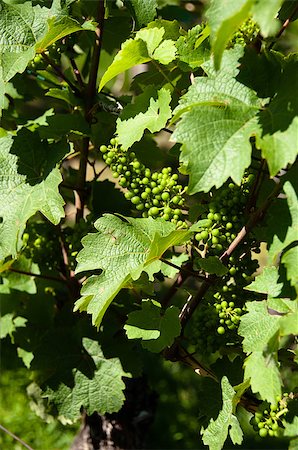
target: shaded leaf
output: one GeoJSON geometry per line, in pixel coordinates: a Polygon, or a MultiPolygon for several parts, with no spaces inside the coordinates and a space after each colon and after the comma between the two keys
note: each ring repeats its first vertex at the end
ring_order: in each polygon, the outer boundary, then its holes
{"type": "Polygon", "coordinates": [[[142,309],[128,314],[128,319],[124,328],[129,339],[142,339],[142,347],[152,352],[157,353],[161,351],[164,348],[171,345],[176,337],[180,334],[181,328],[179,317],[179,309],[176,307],[167,308],[165,312],[162,313],[161,306],[158,302],[151,300],[142,300],[142,309]]]}
{"type": "Polygon", "coordinates": [[[123,392],[125,385],[121,378],[128,375],[123,370],[120,362],[118,358],[105,359],[101,349],[98,343],[87,338],[83,338],[83,345],[85,349],[94,362],[94,370],[92,374],[86,375],[79,367],[73,370],[74,384],[71,386],[61,382],[57,389],[47,388],[43,395],[53,402],[58,410],[59,414],[72,421],[77,420],[81,415],[81,408],[84,408],[89,415],[96,411],[101,414],[116,412],[121,408],[125,398],[123,392]]]}
{"type": "Polygon", "coordinates": [[[0,138],[0,216],[3,220],[0,224],[0,260],[9,255],[16,256],[18,241],[21,237],[27,220],[39,210],[52,223],[57,224],[64,215],[63,206],[64,202],[58,190],[58,186],[62,180],[60,172],[56,167],[62,156],[68,152],[68,146],[64,143],[52,144],[42,143],[38,137],[37,133],[32,133],[27,130],[21,130],[16,137],[8,136],[0,138]]]}

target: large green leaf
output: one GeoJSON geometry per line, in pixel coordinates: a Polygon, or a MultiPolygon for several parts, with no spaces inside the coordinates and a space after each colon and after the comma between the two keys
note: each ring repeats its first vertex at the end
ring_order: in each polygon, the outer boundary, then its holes
{"type": "Polygon", "coordinates": [[[211,29],[211,38],[212,48],[214,55],[214,64],[216,69],[218,70],[220,66],[222,56],[227,43],[228,43],[233,34],[245,19],[249,17],[250,10],[254,0],[239,0],[235,2],[234,0],[211,0],[210,6],[207,12],[207,17],[209,25],[211,29]]]}
{"type": "Polygon", "coordinates": [[[178,107],[174,111],[173,122],[182,116],[171,138],[182,144],[180,159],[185,173],[189,174],[189,190],[191,194],[200,191],[208,192],[214,186],[218,188],[230,177],[239,185],[245,170],[249,165],[251,160],[251,149],[250,138],[258,128],[256,117],[260,103],[253,91],[235,80],[237,73],[238,59],[241,54],[238,48],[226,52],[221,71],[214,73],[208,65],[209,76],[195,78],[194,83],[180,100],[178,107]]]}
{"type": "Polygon", "coordinates": [[[61,173],[55,166],[69,150],[68,145],[64,142],[49,145],[46,141],[42,142],[37,133],[33,133],[27,130],[22,130],[15,136],[5,136],[0,139],[0,215],[1,219],[0,228],[0,260],[9,255],[15,256],[17,252],[18,242],[21,237],[27,220],[38,211],[56,225],[64,215],[63,206],[64,202],[58,190],[58,186],[62,180],[61,173]]]}
{"type": "Polygon", "coordinates": [[[119,143],[126,149],[132,146],[132,144],[138,141],[142,138],[145,129],[147,129],[152,133],[159,131],[164,127],[171,116],[171,109],[170,107],[171,95],[168,90],[163,88],[156,92],[153,86],[148,86],[144,93],[137,97],[134,104],[126,106],[123,111],[120,118],[117,119],[116,134],[118,135],[119,143]]]}
{"type": "Polygon", "coordinates": [[[202,437],[204,444],[208,446],[210,450],[221,450],[227,438],[229,433],[233,443],[236,444],[241,444],[243,438],[243,434],[238,419],[234,414],[235,406],[235,398],[237,395],[233,388],[230,384],[228,379],[224,376],[221,382],[223,402],[223,407],[216,419],[211,419],[207,428],[202,433],[203,437],[202,437]]]}
{"type": "Polygon", "coordinates": [[[245,375],[245,379],[250,379],[251,388],[254,393],[259,393],[262,399],[274,404],[276,403],[276,397],[281,395],[281,385],[282,383],[276,355],[273,353],[269,353],[264,355],[262,351],[255,351],[244,361],[245,375]]]}
{"type": "Polygon", "coordinates": [[[101,414],[117,412],[121,407],[125,398],[123,392],[125,385],[121,378],[128,375],[123,371],[119,358],[106,359],[98,343],[87,338],[83,338],[83,344],[84,348],[92,359],[94,364],[94,368],[90,367],[90,371],[86,372],[84,365],[84,355],[82,352],[81,359],[82,368],[79,363],[77,368],[73,369],[73,387],[66,383],[62,383],[55,389],[48,387],[44,394],[50,401],[54,403],[60,415],[72,421],[77,420],[81,415],[81,407],[90,415],[96,411],[101,414]]]}
{"type": "Polygon", "coordinates": [[[179,309],[176,307],[167,308],[164,314],[161,310],[161,306],[158,302],[151,300],[142,300],[142,309],[139,311],[134,311],[128,314],[128,319],[124,328],[129,339],[142,339],[142,347],[152,352],[158,353],[164,348],[171,345],[176,337],[180,334],[181,328],[179,317],[179,309]]]}
{"type": "Polygon", "coordinates": [[[141,273],[162,256],[166,249],[188,239],[190,235],[190,231],[175,230],[175,226],[161,219],[143,219],[121,218],[106,213],[102,218],[98,219],[94,225],[98,232],[89,234],[82,240],[83,248],[77,258],[78,262],[77,273],[91,270],[102,269],[102,274],[90,276],[83,285],[81,292],[82,296],[75,304],[75,310],[86,311],[92,315],[93,323],[98,327],[106,310],[113,299],[121,289],[127,286],[132,280],[136,280],[140,277],[141,273]]]}

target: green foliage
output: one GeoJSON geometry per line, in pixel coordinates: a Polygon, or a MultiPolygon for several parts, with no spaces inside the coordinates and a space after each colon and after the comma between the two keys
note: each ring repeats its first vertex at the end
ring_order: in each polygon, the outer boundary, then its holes
{"type": "Polygon", "coordinates": [[[125,385],[122,380],[122,376],[129,375],[124,372],[118,359],[105,359],[99,346],[95,341],[85,338],[83,341],[83,347],[91,357],[93,362],[87,374],[83,372],[86,370],[78,366],[77,370],[73,372],[73,386],[62,383],[54,389],[48,387],[44,394],[45,397],[49,398],[58,409],[61,415],[73,422],[80,417],[80,413],[82,406],[90,416],[95,411],[102,413],[111,413],[119,410],[121,407],[125,398],[123,392],[125,385]]]}
{"type": "MultiPolygon", "coordinates": [[[[202,2],[192,2],[192,6],[174,1],[140,0],[84,2],[0,2],[0,255],[1,361],[7,369],[24,366],[32,381],[27,390],[33,409],[44,421],[69,423],[97,411],[113,422],[135,406],[138,413],[129,419],[148,448],[199,448],[206,445],[212,450],[238,445],[250,449],[250,437],[258,448],[295,448],[297,399],[295,371],[297,367],[298,301],[297,261],[298,257],[297,144],[297,53],[286,54],[287,29],[297,17],[297,2],[248,0],[234,1],[212,0],[206,9],[202,2]],[[142,418],[154,416],[154,395],[147,401],[129,395],[134,384],[144,380],[161,395],[154,431],[145,441],[142,418]],[[168,414],[178,403],[180,407],[175,416],[168,414]]],[[[41,444],[8,420],[7,426],[37,448],[66,448],[70,442],[47,439],[41,444]]]]}
{"type": "Polygon", "coordinates": [[[208,77],[196,77],[194,83],[180,100],[179,105],[174,111],[174,121],[181,117],[172,138],[183,144],[180,158],[183,165],[183,171],[190,175],[189,192],[194,193],[200,191],[208,192],[214,186],[218,188],[230,177],[239,185],[245,170],[250,165],[251,147],[249,140],[256,128],[256,116],[260,103],[254,92],[234,79],[238,72],[237,67],[240,54],[238,49],[228,51],[221,71],[216,74],[211,71],[208,77]],[[216,136],[216,140],[210,138],[206,130],[211,125],[216,136]]]}
{"type": "Polygon", "coordinates": [[[176,337],[180,334],[181,328],[179,318],[179,309],[175,307],[168,308],[161,316],[161,305],[155,301],[149,300],[142,300],[142,310],[133,312],[128,315],[128,320],[124,328],[129,339],[142,339],[142,347],[156,353],[160,352],[164,348],[171,345],[176,337]]]}

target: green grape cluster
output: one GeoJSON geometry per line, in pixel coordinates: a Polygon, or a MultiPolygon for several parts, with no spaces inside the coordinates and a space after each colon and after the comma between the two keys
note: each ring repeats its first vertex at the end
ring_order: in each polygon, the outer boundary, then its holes
{"type": "Polygon", "coordinates": [[[32,221],[28,223],[22,238],[23,243],[22,252],[26,258],[30,259],[40,267],[50,271],[55,270],[60,267],[62,260],[60,243],[59,242],[59,237],[51,225],[45,222],[32,221]]]}
{"type": "Polygon", "coordinates": [[[228,272],[221,280],[219,284],[216,288],[216,292],[212,294],[213,298],[211,302],[215,301],[214,306],[218,314],[218,319],[219,325],[217,329],[218,334],[224,334],[227,330],[235,330],[238,326],[242,315],[246,312],[245,305],[246,300],[251,299],[256,296],[242,289],[253,280],[253,275],[258,267],[258,263],[256,260],[252,260],[250,255],[245,255],[241,259],[240,255],[236,256],[230,256],[228,263],[228,272]]]}
{"type": "Polygon", "coordinates": [[[288,393],[284,393],[282,398],[278,396],[276,399],[276,404],[270,404],[267,402],[263,402],[259,407],[255,414],[251,420],[251,423],[255,431],[259,433],[260,436],[264,438],[268,436],[273,437],[277,437],[281,435],[283,430],[281,419],[288,412],[287,403],[290,398],[288,393]]]}
{"type": "MultiPolygon", "coordinates": [[[[57,64],[60,63],[61,55],[68,50],[72,48],[72,37],[68,35],[68,37],[54,43],[45,50],[44,54],[50,58],[50,60],[57,64]]],[[[45,58],[40,54],[36,54],[34,58],[30,62],[27,68],[27,72],[30,74],[39,70],[45,70],[51,68],[45,58]]]]}
{"type": "Polygon", "coordinates": [[[234,34],[231,39],[228,45],[228,47],[233,47],[238,44],[244,46],[253,42],[256,40],[260,32],[260,29],[257,23],[251,18],[249,18],[244,22],[234,34]]]}
{"type": "MultiPolygon", "coordinates": [[[[211,353],[229,342],[236,343],[237,339],[236,331],[242,316],[246,312],[245,305],[246,301],[259,298],[259,295],[243,290],[252,281],[259,263],[251,258],[251,249],[258,251],[258,245],[253,236],[248,234],[245,241],[248,251],[236,250],[229,258],[226,263],[227,273],[220,278],[214,286],[209,289],[203,301],[199,306],[192,321],[191,330],[191,341],[203,352],[211,353]]],[[[246,174],[239,187],[233,183],[228,183],[215,193],[201,218],[206,220],[200,232],[195,235],[195,240],[199,242],[197,251],[204,253],[204,257],[220,255],[227,249],[247,220],[245,213],[245,207],[249,197],[254,178],[254,174],[246,174]]]]}
{"type": "Polygon", "coordinates": [[[37,71],[38,70],[43,70],[47,69],[48,65],[48,64],[45,60],[41,54],[36,54],[34,58],[30,61],[27,67],[27,72],[30,74],[37,71]]]}
{"type": "Polygon", "coordinates": [[[190,322],[188,326],[188,334],[190,342],[196,347],[198,352],[201,354],[211,355],[215,351],[221,347],[225,341],[221,335],[215,331],[218,326],[218,314],[215,308],[205,299],[203,300],[197,309],[192,317],[190,322]]]}
{"type": "Polygon", "coordinates": [[[212,197],[212,201],[208,205],[208,210],[200,218],[206,219],[206,223],[200,232],[195,235],[195,240],[206,247],[208,251],[208,255],[217,255],[223,252],[234,239],[241,228],[245,223],[244,209],[249,195],[251,186],[254,180],[254,175],[250,174],[244,177],[240,186],[230,183],[222,188],[212,197]]]}
{"type": "Polygon", "coordinates": [[[177,225],[177,227],[185,227],[187,226],[183,219],[183,211],[184,201],[183,194],[187,191],[187,187],[183,188],[178,182],[178,174],[173,174],[171,167],[164,168],[159,172],[157,171],[153,172],[138,160],[135,153],[131,151],[125,151],[122,146],[118,145],[117,138],[112,138],[109,146],[101,145],[100,150],[103,155],[103,159],[112,170],[114,178],[118,178],[120,186],[127,189],[125,196],[134,206],[136,210],[142,212],[142,217],[151,217],[155,218],[160,217],[177,225]]]}

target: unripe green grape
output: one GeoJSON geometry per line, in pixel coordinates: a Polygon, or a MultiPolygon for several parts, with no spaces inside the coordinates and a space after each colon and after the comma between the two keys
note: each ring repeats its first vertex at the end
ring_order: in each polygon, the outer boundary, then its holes
{"type": "Polygon", "coordinates": [[[140,198],[139,196],[135,196],[131,198],[131,202],[136,205],[140,203],[140,198]]]}
{"type": "Polygon", "coordinates": [[[148,213],[150,216],[154,216],[158,215],[159,211],[160,210],[156,207],[154,206],[150,208],[148,212],[148,213]]]}
{"type": "Polygon", "coordinates": [[[225,330],[223,326],[221,326],[217,328],[217,332],[219,335],[223,335],[225,332],[225,330]]]}
{"type": "Polygon", "coordinates": [[[163,192],[161,195],[162,200],[166,201],[170,199],[170,195],[169,192],[163,192]]]}
{"type": "Polygon", "coordinates": [[[269,431],[265,428],[261,428],[259,431],[259,433],[260,437],[265,438],[267,436],[268,432],[269,431]]]}

